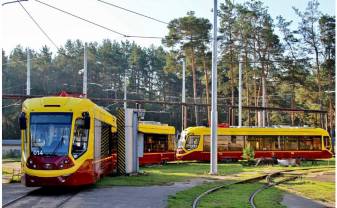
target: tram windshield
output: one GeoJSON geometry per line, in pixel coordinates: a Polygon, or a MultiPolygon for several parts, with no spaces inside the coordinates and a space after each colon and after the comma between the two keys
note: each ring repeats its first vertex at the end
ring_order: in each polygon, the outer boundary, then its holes
{"type": "Polygon", "coordinates": [[[31,113],[30,122],[30,129],[31,153],[34,155],[57,156],[62,156],[68,154],[70,134],[71,129],[72,113],[31,113]]]}

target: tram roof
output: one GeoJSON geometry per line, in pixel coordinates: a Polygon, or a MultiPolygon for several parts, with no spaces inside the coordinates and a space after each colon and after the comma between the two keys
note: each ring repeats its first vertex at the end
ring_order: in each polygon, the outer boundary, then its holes
{"type": "Polygon", "coordinates": [[[112,115],[104,109],[93,102],[90,99],[84,98],[68,97],[54,96],[48,97],[33,98],[25,100],[22,106],[23,111],[34,112],[74,112],[76,111],[94,113],[94,117],[112,125],[116,129],[116,117],[112,115]]]}
{"type": "MultiPolygon", "coordinates": [[[[329,136],[328,132],[325,130],[320,128],[300,127],[277,127],[273,128],[269,127],[238,127],[224,128],[218,127],[218,134],[231,135],[318,135],[329,136]]],[[[184,130],[188,132],[188,133],[201,134],[210,134],[210,127],[198,126],[196,127],[190,127],[184,130]]]]}
{"type": "Polygon", "coordinates": [[[175,134],[175,128],[166,124],[162,124],[158,122],[140,122],[138,126],[138,131],[142,133],[154,134],[158,134],[173,135],[175,134]]]}

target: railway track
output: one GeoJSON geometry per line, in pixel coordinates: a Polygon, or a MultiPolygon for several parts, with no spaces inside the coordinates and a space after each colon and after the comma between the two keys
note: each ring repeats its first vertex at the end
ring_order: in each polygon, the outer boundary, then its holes
{"type": "Polygon", "coordinates": [[[290,181],[296,180],[298,178],[310,173],[322,172],[329,168],[320,169],[318,168],[303,168],[305,169],[289,170],[288,170],[272,174],[266,177],[267,181],[267,184],[259,188],[252,193],[249,198],[249,202],[252,208],[256,208],[254,201],[255,196],[260,192],[271,187],[290,181]],[[273,182],[272,178],[275,177],[281,176],[287,173],[297,171],[299,170],[306,170],[307,172],[297,174],[297,175],[285,177],[285,178],[279,181],[275,182],[273,182]],[[315,169],[319,169],[320,170],[315,170],[315,169]]]}
{"type": "Polygon", "coordinates": [[[326,167],[322,168],[304,168],[292,170],[283,170],[275,172],[271,174],[266,174],[259,176],[243,180],[214,187],[202,193],[195,198],[192,205],[192,208],[197,208],[200,202],[201,198],[209,194],[232,185],[247,183],[250,183],[262,180],[262,179],[266,179],[268,184],[258,189],[253,193],[250,195],[249,200],[253,208],[257,208],[254,204],[254,198],[256,194],[263,190],[269,185],[270,187],[291,180],[293,180],[299,177],[301,175],[292,176],[284,179],[275,183],[272,182],[272,178],[275,176],[281,175],[283,173],[287,173],[297,171],[310,170],[314,170],[311,172],[309,172],[306,174],[315,172],[315,171],[315,169],[319,169],[320,170],[316,170],[316,172],[320,172],[324,169],[324,170],[333,168],[334,169],[336,167],[326,167]]]}
{"type": "Polygon", "coordinates": [[[3,208],[8,207],[8,208],[13,207],[32,207],[38,205],[42,207],[55,208],[61,208],[72,198],[82,190],[77,189],[69,190],[62,190],[60,189],[54,190],[43,188],[39,188],[34,190],[33,190],[26,193],[2,205],[3,208]]]}

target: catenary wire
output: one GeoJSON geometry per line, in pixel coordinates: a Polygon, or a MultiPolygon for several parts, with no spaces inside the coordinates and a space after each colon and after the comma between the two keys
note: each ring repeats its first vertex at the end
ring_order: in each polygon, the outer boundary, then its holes
{"type": "Polygon", "coordinates": [[[55,43],[50,37],[37,22],[28,11],[22,4],[20,1],[17,1],[21,6],[27,14],[39,29],[48,39],[55,47],[59,50],[58,46],[55,43]]]}
{"type": "Polygon", "coordinates": [[[61,12],[76,18],[91,24],[109,31],[119,35],[126,38],[137,38],[158,39],[162,39],[162,37],[150,36],[131,35],[125,34],[107,27],[100,24],[94,22],[85,18],[79,16],[64,10],[51,5],[41,1],[37,0],[34,0],[37,2],[44,5],[61,12]]]}
{"type": "Polygon", "coordinates": [[[168,23],[163,21],[156,18],[151,17],[144,14],[139,13],[128,9],[117,5],[112,3],[101,0],[96,0],[98,1],[105,4],[112,6],[116,8],[118,8],[125,11],[141,16],[152,20],[156,21],[160,23],[162,23],[166,25],[170,24],[168,23]]]}

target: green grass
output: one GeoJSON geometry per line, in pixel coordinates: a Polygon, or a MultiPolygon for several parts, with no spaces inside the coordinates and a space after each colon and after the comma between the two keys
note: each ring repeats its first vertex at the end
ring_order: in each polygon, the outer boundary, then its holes
{"type": "MultiPolygon", "coordinates": [[[[121,176],[105,177],[96,184],[98,186],[138,186],[157,185],[161,185],[170,184],[176,182],[186,181],[195,178],[212,178],[209,174],[208,175],[210,167],[209,163],[175,163],[171,164],[146,167],[142,167],[141,170],[145,173],[137,176],[121,176]]],[[[223,176],[238,173],[244,172],[247,176],[253,176],[259,173],[267,171],[271,171],[289,169],[297,169],[303,167],[292,167],[270,166],[261,166],[257,167],[253,166],[243,166],[238,163],[228,164],[224,164],[218,163],[218,175],[223,176]]],[[[312,167],[326,167],[326,162],[324,161],[323,163],[319,163],[312,167]]],[[[309,167],[309,165],[305,163],[305,167],[309,167]]],[[[330,165],[332,164],[330,161],[330,165]]]]}
{"type": "MultiPolygon", "coordinates": [[[[134,186],[158,185],[162,185],[169,184],[175,182],[185,181],[190,179],[204,177],[209,178],[209,164],[203,163],[179,163],[177,164],[169,164],[162,166],[158,166],[144,167],[140,169],[145,173],[138,176],[125,176],[109,177],[105,177],[97,183],[97,186],[127,185],[134,186]]],[[[243,171],[243,167],[239,164],[219,164],[219,173],[222,175],[227,175],[243,171]]]]}
{"type": "Polygon", "coordinates": [[[303,180],[297,180],[293,181],[283,184],[279,185],[280,188],[287,191],[300,194],[309,198],[325,202],[335,202],[335,183],[329,182],[314,181],[312,180],[305,179],[303,180]]]}
{"type": "MultiPolygon", "coordinates": [[[[250,207],[249,200],[249,195],[264,184],[261,183],[253,183],[249,184],[230,185],[224,188],[203,197],[200,202],[199,207],[204,208],[215,208],[219,207],[240,208],[250,207]]],[[[198,195],[211,188],[219,185],[224,183],[217,182],[213,183],[209,183],[194,187],[190,189],[180,192],[175,195],[169,197],[168,203],[168,207],[177,208],[191,207],[194,200],[198,195]]],[[[270,188],[261,192],[256,196],[255,200],[255,204],[257,207],[266,208],[272,207],[275,208],[285,208],[280,203],[282,199],[282,192],[278,189],[274,188],[270,188]]],[[[228,184],[231,181],[227,181],[228,184]]]]}

